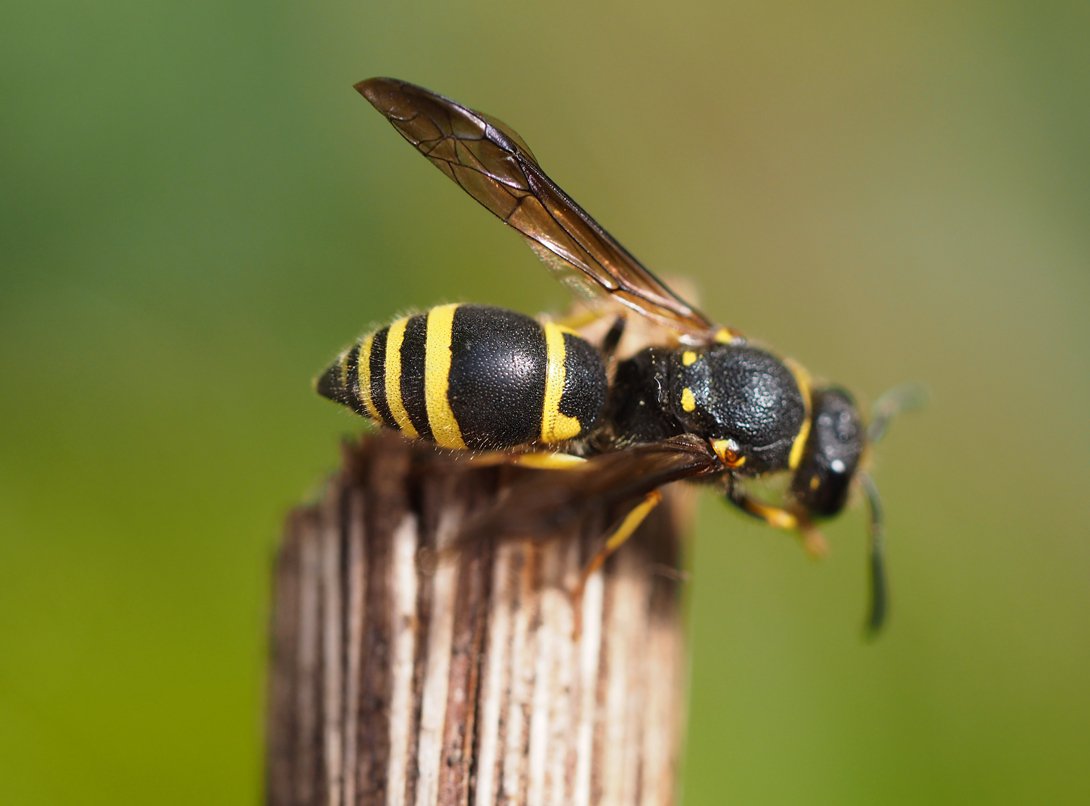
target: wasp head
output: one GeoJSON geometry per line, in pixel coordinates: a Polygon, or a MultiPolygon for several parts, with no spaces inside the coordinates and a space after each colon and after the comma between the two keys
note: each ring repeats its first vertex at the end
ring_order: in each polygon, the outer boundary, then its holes
{"type": "Polygon", "coordinates": [[[793,498],[806,512],[817,517],[828,517],[838,514],[844,507],[866,443],[866,430],[855,402],[847,392],[838,388],[828,387],[814,390],[811,397],[811,429],[799,463],[793,476],[791,490],[793,498]]]}

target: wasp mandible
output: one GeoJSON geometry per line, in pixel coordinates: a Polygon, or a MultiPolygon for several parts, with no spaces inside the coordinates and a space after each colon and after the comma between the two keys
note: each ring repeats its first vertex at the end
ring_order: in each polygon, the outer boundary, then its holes
{"type": "MultiPolygon", "coordinates": [[[[869,505],[871,597],[867,626],[874,633],[886,615],[881,512],[876,486],[861,468],[866,450],[884,432],[890,416],[910,403],[910,395],[897,391],[880,401],[868,429],[852,396],[840,387],[818,383],[799,365],[751,342],[737,329],[717,325],[659,280],[547,176],[522,138],[502,122],[423,88],[392,78],[371,78],[355,87],[414,147],[474,199],[523,235],[547,266],[567,270],[617,305],[605,305],[598,315],[616,317],[599,343],[593,343],[565,324],[489,306],[453,303],[401,318],[365,336],[339,355],[316,382],[319,393],[386,427],[445,448],[492,456],[517,464],[558,470],[558,482],[503,507],[509,514],[576,505],[579,501],[606,500],[628,505],[628,511],[582,574],[581,585],[632,533],[660,499],[659,487],[682,478],[719,484],[728,502],[774,527],[796,533],[811,553],[822,554],[825,543],[814,523],[842,512],[852,487],[860,487],[869,505]],[[660,329],[659,341],[622,358],[616,354],[629,317],[624,311],[652,320],[660,329]],[[766,501],[746,490],[746,481],[775,474],[790,474],[782,500],[766,501]]],[[[505,528],[499,514],[490,527],[505,528]]]]}

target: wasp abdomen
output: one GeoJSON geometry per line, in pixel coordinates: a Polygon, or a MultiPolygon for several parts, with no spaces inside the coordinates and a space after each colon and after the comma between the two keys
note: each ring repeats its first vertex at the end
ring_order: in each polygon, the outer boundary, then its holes
{"type": "Polygon", "coordinates": [[[339,357],[318,380],[318,392],[383,425],[400,430],[409,437],[429,439],[446,449],[490,449],[511,447],[532,442],[557,443],[586,435],[598,422],[606,394],[606,377],[599,354],[588,342],[556,324],[541,322],[519,313],[487,306],[451,304],[401,319],[364,337],[339,357]]]}

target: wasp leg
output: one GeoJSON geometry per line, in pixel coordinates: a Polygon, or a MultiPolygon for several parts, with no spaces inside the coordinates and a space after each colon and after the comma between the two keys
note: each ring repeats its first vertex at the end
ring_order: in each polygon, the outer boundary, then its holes
{"type": "Polygon", "coordinates": [[[543,451],[520,453],[510,453],[499,451],[493,451],[474,454],[468,458],[468,462],[475,467],[486,467],[503,465],[552,470],[570,470],[586,463],[586,458],[567,453],[543,451]]]}
{"type": "Polygon", "coordinates": [[[628,540],[649,514],[662,500],[662,492],[653,489],[634,507],[627,513],[619,525],[606,539],[601,547],[584,567],[576,584],[571,593],[571,599],[574,618],[574,632],[577,639],[581,632],[581,614],[582,600],[586,585],[592,575],[598,571],[609,557],[628,540]]]}
{"type": "Polygon", "coordinates": [[[603,339],[600,350],[604,358],[608,361],[612,359],[623,336],[627,322],[627,318],[622,315],[618,315],[603,339]]]}
{"type": "Polygon", "coordinates": [[[804,548],[811,557],[818,558],[823,557],[827,552],[827,543],[822,535],[806,516],[788,509],[763,502],[747,494],[731,479],[727,488],[727,500],[746,513],[763,521],[774,528],[798,533],[804,548]]]}
{"type": "MultiPolygon", "coordinates": [[[[609,315],[609,311],[591,308],[555,321],[553,323],[565,330],[580,331],[602,320],[609,315]]],[[[627,317],[622,314],[617,314],[609,329],[603,337],[598,349],[602,356],[607,361],[612,360],[625,331],[627,317]]]]}
{"type": "Polygon", "coordinates": [[[607,315],[606,311],[599,307],[587,307],[579,306],[577,310],[559,319],[552,320],[557,325],[563,328],[574,330],[579,330],[597,322],[607,315]]]}
{"type": "MultiPolygon", "coordinates": [[[[586,464],[587,458],[560,452],[538,451],[515,453],[499,451],[474,452],[465,457],[466,463],[475,468],[506,466],[514,466],[545,470],[568,471],[577,469],[586,464]]],[[[440,563],[455,556],[463,547],[463,542],[457,540],[439,549],[426,549],[419,559],[422,569],[429,573],[433,573],[440,563]]]]}

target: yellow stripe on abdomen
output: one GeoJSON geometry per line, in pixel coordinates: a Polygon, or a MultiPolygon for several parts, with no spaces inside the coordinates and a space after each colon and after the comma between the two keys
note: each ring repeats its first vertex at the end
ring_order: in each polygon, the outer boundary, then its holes
{"type": "Polygon", "coordinates": [[[544,400],[541,425],[541,441],[545,443],[559,442],[575,438],[583,431],[580,421],[576,418],[563,414],[559,409],[563,393],[566,374],[566,354],[563,329],[554,323],[547,322],[542,325],[546,342],[547,360],[544,400]]]}
{"type": "Polygon", "coordinates": [[[432,308],[427,314],[424,391],[427,417],[434,441],[441,447],[453,449],[467,449],[459,425],[449,403],[449,383],[452,358],[451,350],[453,319],[459,304],[449,304],[432,308]]]}
{"type": "Polygon", "coordinates": [[[371,385],[371,354],[374,337],[373,333],[367,335],[360,347],[357,364],[357,377],[359,396],[369,416],[377,423],[382,424],[382,418],[372,398],[371,385]]]}
{"type": "Polygon", "coordinates": [[[408,318],[406,317],[396,321],[390,325],[387,336],[385,360],[385,387],[387,402],[391,413],[400,430],[411,439],[419,437],[404,406],[401,391],[401,350],[408,318]]]}

